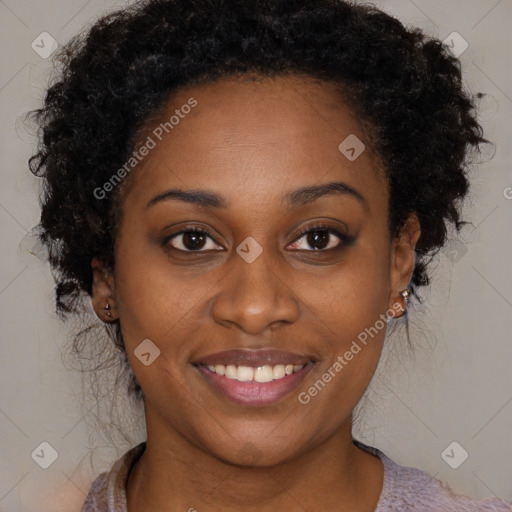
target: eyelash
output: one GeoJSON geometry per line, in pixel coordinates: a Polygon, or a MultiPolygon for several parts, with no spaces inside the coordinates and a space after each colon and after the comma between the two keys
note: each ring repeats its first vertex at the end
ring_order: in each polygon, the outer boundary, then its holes
{"type": "MultiPolygon", "coordinates": [[[[295,243],[309,233],[317,231],[323,231],[334,235],[340,239],[339,245],[328,249],[317,249],[307,250],[304,252],[317,253],[322,253],[339,250],[344,246],[349,245],[353,239],[353,238],[341,233],[337,230],[325,224],[318,224],[304,229],[297,234],[292,243],[295,243]]],[[[209,232],[206,228],[199,228],[196,226],[186,226],[185,228],[165,238],[162,242],[162,246],[168,246],[171,240],[185,233],[205,234],[218,245],[220,245],[215,238],[213,234],[209,232]]],[[[192,253],[199,254],[209,251],[197,250],[196,251],[179,249],[171,246],[171,249],[184,253],[192,253]]],[[[304,250],[299,250],[297,251],[301,252],[304,250]]]]}
{"type": "Polygon", "coordinates": [[[341,249],[341,247],[350,243],[352,239],[347,235],[341,233],[337,230],[327,225],[323,224],[318,224],[304,229],[297,235],[292,243],[296,242],[306,235],[312,232],[319,231],[324,231],[328,233],[328,234],[332,234],[339,238],[340,242],[336,246],[329,249],[316,249],[305,251],[308,252],[319,253],[331,251],[335,251],[341,249]]]}

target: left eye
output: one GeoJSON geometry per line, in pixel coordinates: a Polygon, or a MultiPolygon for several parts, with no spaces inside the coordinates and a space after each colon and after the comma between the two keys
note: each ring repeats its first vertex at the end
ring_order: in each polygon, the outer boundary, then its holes
{"type": "Polygon", "coordinates": [[[290,247],[294,249],[305,250],[305,243],[311,247],[318,246],[313,248],[313,251],[327,250],[339,247],[344,243],[346,237],[334,229],[324,226],[317,226],[302,232],[299,238],[297,238],[290,247]],[[332,234],[340,241],[337,243],[332,243],[332,234]],[[299,242],[304,239],[304,242],[300,243],[299,242]]]}

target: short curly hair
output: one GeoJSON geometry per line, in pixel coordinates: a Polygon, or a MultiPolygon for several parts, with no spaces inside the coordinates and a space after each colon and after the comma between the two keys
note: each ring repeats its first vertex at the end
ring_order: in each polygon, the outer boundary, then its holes
{"type": "Polygon", "coordinates": [[[468,155],[486,140],[477,119],[475,97],[468,93],[462,83],[460,63],[438,39],[426,36],[419,28],[406,29],[400,21],[374,7],[337,0],[145,0],[100,18],[92,27],[70,40],[57,54],[55,61],[60,62],[59,75],[47,90],[43,106],[31,113],[41,132],[37,153],[28,161],[32,172],[43,179],[40,239],[49,248],[50,263],[55,273],[57,311],[63,315],[74,310],[79,294],[92,291],[91,259],[96,256],[112,269],[119,207],[116,193],[105,199],[97,198],[93,190],[105,183],[133,152],[140,128],[158,111],[173,92],[188,85],[246,73],[268,76],[299,74],[339,84],[341,101],[346,101],[361,120],[371,127],[372,138],[389,180],[389,235],[397,234],[411,212],[417,213],[422,232],[416,246],[416,262],[411,282],[412,290],[429,284],[427,267],[433,255],[447,242],[449,221],[460,231],[460,205],[468,191],[468,155]]]}

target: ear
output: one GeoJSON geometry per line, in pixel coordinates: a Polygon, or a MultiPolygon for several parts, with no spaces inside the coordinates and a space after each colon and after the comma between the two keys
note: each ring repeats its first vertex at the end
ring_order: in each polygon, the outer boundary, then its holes
{"type": "Polygon", "coordinates": [[[105,265],[96,257],[91,260],[91,267],[93,270],[93,278],[91,299],[94,310],[97,316],[104,322],[112,322],[118,319],[115,297],[114,277],[106,270],[105,265]]]}
{"type": "Polygon", "coordinates": [[[399,292],[406,288],[411,280],[415,265],[415,247],[421,233],[420,224],[416,214],[412,213],[406,221],[399,234],[392,242],[391,255],[391,264],[390,273],[391,277],[390,292],[388,299],[388,306],[391,310],[394,304],[404,302],[399,292]]]}

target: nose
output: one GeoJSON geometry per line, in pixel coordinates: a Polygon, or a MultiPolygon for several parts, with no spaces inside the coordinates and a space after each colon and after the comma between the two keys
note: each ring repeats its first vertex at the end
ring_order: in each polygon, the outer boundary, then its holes
{"type": "Polygon", "coordinates": [[[215,321],[220,324],[229,327],[235,326],[249,334],[259,334],[265,330],[296,322],[300,312],[298,302],[293,293],[291,283],[286,282],[285,277],[279,274],[278,266],[269,251],[264,250],[258,258],[250,263],[246,261],[236,253],[230,258],[229,269],[220,284],[222,291],[216,296],[212,306],[212,314],[215,321]]]}

